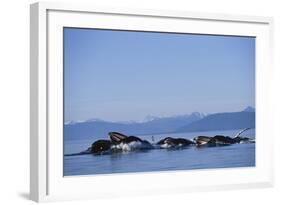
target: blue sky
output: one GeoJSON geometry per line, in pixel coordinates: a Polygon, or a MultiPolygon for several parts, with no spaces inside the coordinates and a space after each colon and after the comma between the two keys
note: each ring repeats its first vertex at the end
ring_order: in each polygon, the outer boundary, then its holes
{"type": "Polygon", "coordinates": [[[65,121],[75,120],[85,120],[93,118],[115,121],[141,120],[148,115],[159,116],[167,116],[187,114],[195,111],[209,113],[239,111],[248,106],[255,106],[255,38],[250,37],[180,34],[104,30],[90,29],[64,28],[64,99],[65,121]]]}

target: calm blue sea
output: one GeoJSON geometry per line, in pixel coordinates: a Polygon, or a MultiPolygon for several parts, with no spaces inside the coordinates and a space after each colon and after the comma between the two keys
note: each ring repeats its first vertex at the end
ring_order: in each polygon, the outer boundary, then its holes
{"type": "MultiPolygon", "coordinates": [[[[237,144],[228,146],[214,147],[204,147],[200,148],[193,146],[183,149],[175,150],[157,149],[139,152],[119,153],[108,155],[88,155],[64,156],[64,176],[81,175],[106,174],[117,173],[140,172],[163,171],[182,170],[219,168],[242,167],[248,167],[255,166],[255,143],[249,144],[237,144]]],[[[153,135],[155,142],[166,137],[181,137],[191,139],[199,135],[212,136],[220,134],[223,135],[233,136],[240,130],[229,130],[225,131],[214,131],[202,132],[167,134],[153,135]]],[[[88,148],[96,139],[94,138],[87,140],[70,140],[64,142],[64,154],[77,153],[88,148]]],[[[241,136],[255,138],[255,130],[253,129],[245,132],[241,136]]],[[[145,136],[138,136],[144,139],[146,139],[152,143],[152,135],[147,135],[145,136]]]]}

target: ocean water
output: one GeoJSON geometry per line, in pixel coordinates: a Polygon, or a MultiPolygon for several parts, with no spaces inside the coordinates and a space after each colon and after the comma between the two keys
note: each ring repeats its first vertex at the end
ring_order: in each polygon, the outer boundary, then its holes
{"type": "MultiPolygon", "coordinates": [[[[142,172],[161,171],[186,170],[219,168],[250,167],[255,166],[255,143],[251,143],[247,144],[236,144],[227,146],[209,147],[202,147],[190,146],[186,148],[173,150],[161,149],[156,149],[136,152],[118,153],[103,155],[86,155],[64,156],[64,176],[83,175],[105,174],[120,173],[142,172]]],[[[192,139],[197,136],[202,135],[208,136],[221,135],[225,135],[233,137],[239,130],[229,130],[225,131],[214,131],[202,132],[166,134],[139,136],[140,138],[145,139],[151,142],[156,142],[166,137],[182,137],[188,139],[192,139]]],[[[64,154],[77,153],[87,149],[96,139],[83,140],[70,140],[64,142],[64,154]]],[[[246,137],[255,138],[255,130],[251,129],[243,133],[242,136],[246,137]]]]}

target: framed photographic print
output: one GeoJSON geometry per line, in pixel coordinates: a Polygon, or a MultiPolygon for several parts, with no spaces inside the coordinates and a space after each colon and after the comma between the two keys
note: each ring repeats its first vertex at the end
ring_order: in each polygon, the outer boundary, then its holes
{"type": "Polygon", "coordinates": [[[272,30],[272,19],[268,17],[261,17],[195,13],[179,11],[165,11],[107,8],[97,8],[93,5],[46,3],[36,3],[31,6],[31,177],[31,200],[43,201],[122,196],[157,193],[168,193],[272,186],[273,180],[272,146],[273,134],[270,128],[271,113],[267,109],[270,103],[270,94],[272,30]]]}

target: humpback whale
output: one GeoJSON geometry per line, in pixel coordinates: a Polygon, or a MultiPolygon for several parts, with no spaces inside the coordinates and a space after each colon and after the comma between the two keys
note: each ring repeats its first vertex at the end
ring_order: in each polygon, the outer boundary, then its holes
{"type": "Polygon", "coordinates": [[[194,138],[193,141],[198,145],[203,145],[208,144],[208,143],[212,138],[213,137],[203,136],[198,136],[194,138]]]}
{"type": "Polygon", "coordinates": [[[90,147],[87,149],[78,153],[66,154],[63,156],[74,156],[79,155],[92,154],[99,155],[106,154],[110,153],[111,149],[111,141],[109,140],[98,140],[93,143],[92,143],[91,147],[90,147]]]}
{"type": "Polygon", "coordinates": [[[241,134],[246,131],[250,129],[251,128],[246,128],[242,130],[235,135],[233,139],[234,139],[236,143],[241,143],[239,144],[244,143],[254,143],[255,141],[255,140],[245,137],[240,137],[241,134]]]}
{"type": "Polygon", "coordinates": [[[90,148],[90,152],[95,154],[98,153],[103,153],[108,152],[111,148],[111,144],[112,144],[110,140],[98,140],[96,141],[92,144],[90,148]]]}
{"type": "Polygon", "coordinates": [[[159,141],[155,144],[152,144],[148,141],[135,136],[128,136],[118,132],[110,132],[108,133],[110,140],[101,139],[96,141],[86,150],[78,153],[70,154],[65,154],[65,156],[71,156],[89,154],[93,154],[97,155],[106,154],[117,152],[124,152],[140,150],[159,149],[157,148],[163,149],[168,148],[166,149],[173,148],[183,148],[192,145],[203,146],[201,147],[208,146],[218,146],[235,144],[240,143],[255,143],[255,140],[245,137],[241,137],[240,135],[247,130],[251,128],[247,128],[240,131],[232,138],[228,136],[218,135],[213,136],[215,137],[205,136],[198,136],[193,139],[193,141],[183,138],[179,138],[167,137],[159,141]]]}
{"type": "Polygon", "coordinates": [[[78,153],[70,154],[65,154],[65,156],[71,156],[89,154],[93,154],[97,155],[108,154],[113,152],[130,151],[137,150],[141,150],[154,149],[154,147],[151,143],[146,140],[143,140],[135,136],[127,136],[121,133],[115,132],[111,132],[108,134],[111,140],[105,140],[103,139],[95,141],[87,150],[78,153]]]}
{"type": "Polygon", "coordinates": [[[202,136],[198,136],[194,138],[194,142],[199,146],[204,145],[210,146],[223,145],[229,145],[239,143],[252,143],[255,141],[251,139],[246,137],[240,137],[241,134],[247,130],[251,129],[250,128],[246,128],[240,131],[232,138],[228,136],[218,135],[213,136],[215,137],[202,136]]]}
{"type": "Polygon", "coordinates": [[[181,138],[177,138],[167,137],[163,139],[156,143],[156,145],[157,145],[161,148],[178,148],[185,147],[189,145],[196,144],[192,141],[187,139],[181,138]]]}
{"type": "Polygon", "coordinates": [[[234,144],[235,142],[235,140],[228,136],[219,135],[215,135],[217,136],[212,137],[208,143],[208,144],[213,145],[227,145],[234,144]]]}
{"type": "Polygon", "coordinates": [[[127,136],[117,132],[110,132],[109,135],[112,142],[112,147],[110,148],[116,151],[120,150],[121,151],[141,150],[147,149],[151,149],[155,148],[146,140],[143,140],[135,136],[127,136]]]}

